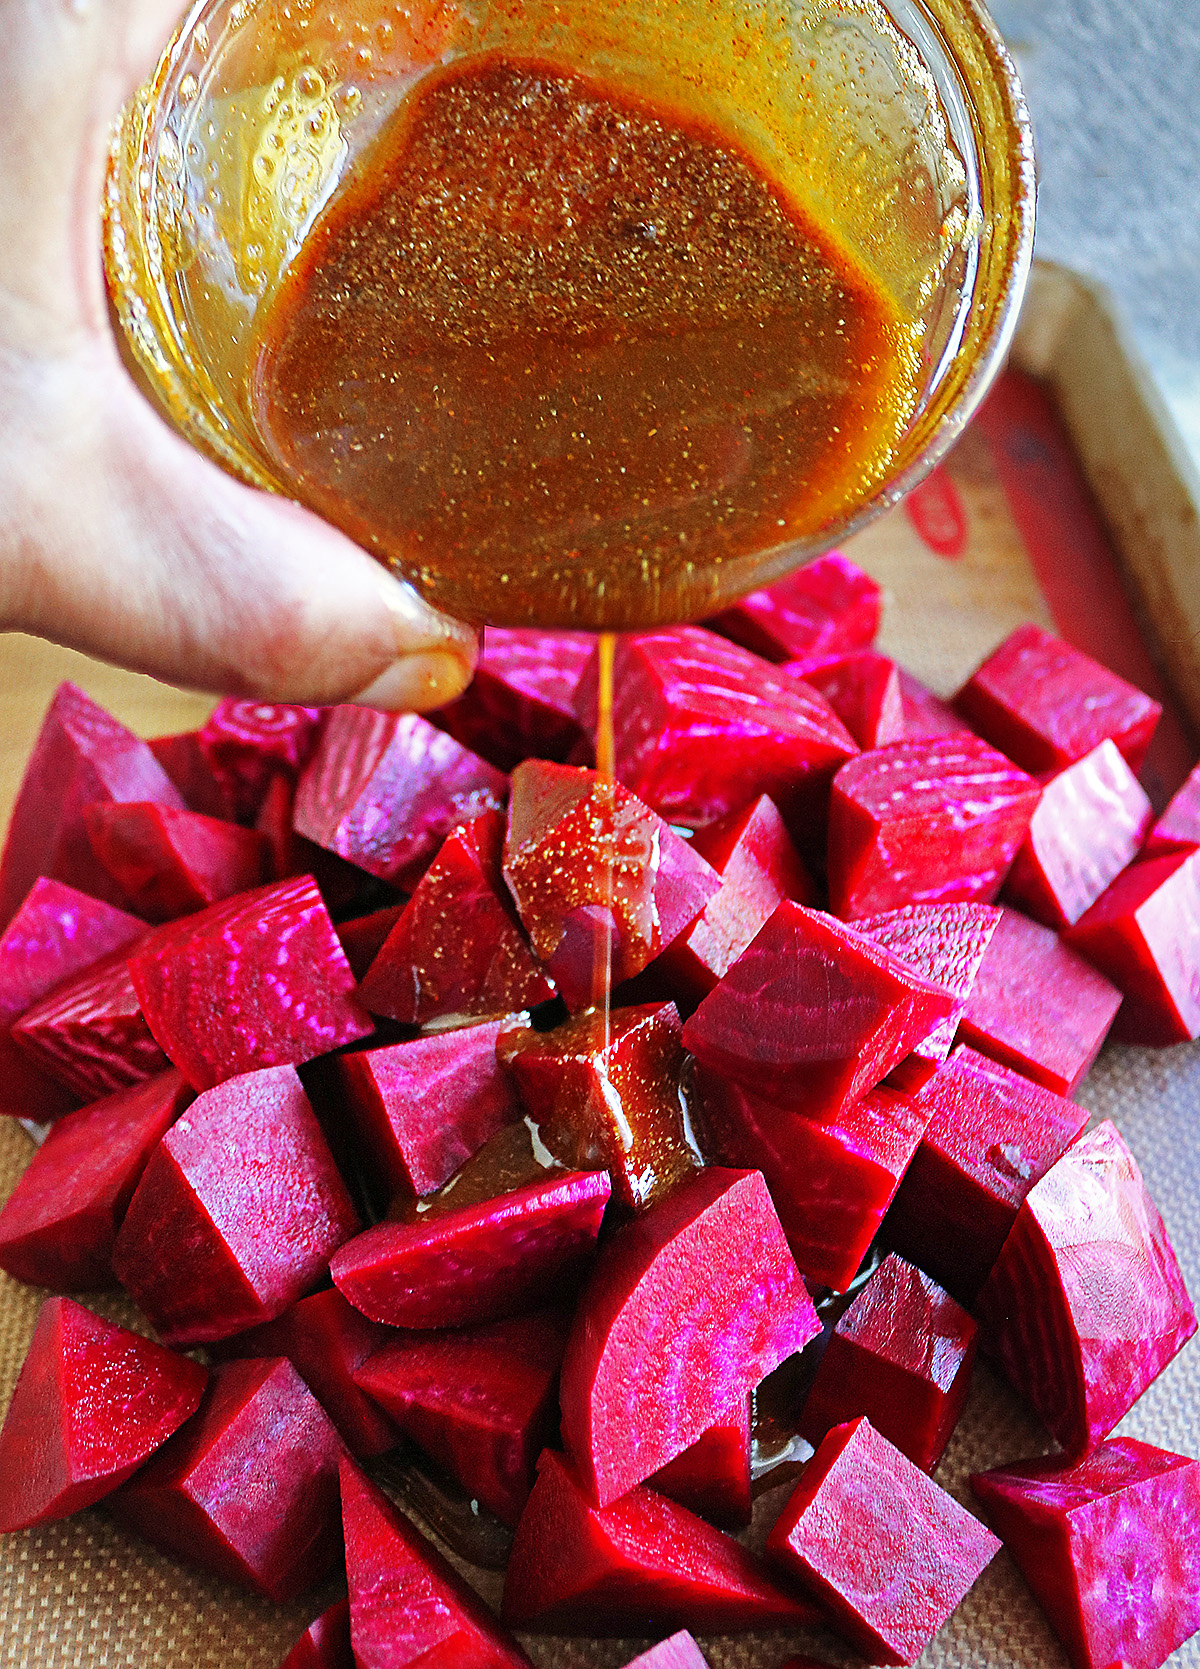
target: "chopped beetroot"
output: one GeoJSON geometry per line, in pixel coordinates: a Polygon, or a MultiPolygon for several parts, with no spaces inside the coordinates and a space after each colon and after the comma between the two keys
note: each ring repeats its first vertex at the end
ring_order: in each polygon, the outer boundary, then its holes
{"type": "Polygon", "coordinates": [[[224,784],[217,781],[200,747],[198,731],[191,731],[149,739],[147,745],[181,795],[188,809],[207,816],[231,820],[236,816],[232,793],[224,784]]]}
{"type": "Polygon", "coordinates": [[[0,1436],[0,1531],[7,1532],[61,1518],[96,1502],[124,1483],[198,1408],[209,1375],[203,1367],[113,1323],[103,1320],[68,1298],[50,1298],[43,1304],[0,1436]]]}
{"type": "Polygon", "coordinates": [[[890,1209],[885,1231],[888,1243],[932,1275],[963,1303],[971,1306],[1000,1252],[1026,1196],[1082,1131],[1089,1117],[1085,1108],[961,1045],[915,1097],[915,1106],[929,1117],[922,1140],[890,1209]]]}
{"type": "Polygon", "coordinates": [[[166,1073],[77,1110],[58,1121],[35,1154],[0,1213],[0,1267],[20,1280],[56,1290],[83,1291],[115,1285],[111,1259],[116,1235],[149,1156],[193,1096],[178,1072],[171,1068],[166,1073]]]}
{"type": "Polygon", "coordinates": [[[1133,1158],[1111,1121],[1082,1136],[1029,1192],[977,1302],[981,1348],[996,1359],[1016,1389],[1024,1395],[1069,1456],[1080,1456],[1101,1442],[1197,1329],[1196,1317],[1165,1228],[1133,1158]]]}
{"type": "Polygon", "coordinates": [[[405,903],[397,903],[335,924],[335,930],[355,978],[361,982],[368,969],[399,920],[405,908],[405,903]]]}
{"type": "Polygon", "coordinates": [[[166,1070],[171,1063],[152,1034],[142,1010],[127,963],[130,946],[109,953],[53,989],[50,994],[27,1009],[10,1033],[39,1068],[86,1102],[139,1083],[166,1070]]]}
{"type": "Polygon", "coordinates": [[[738,1529],[751,1523],[751,1438],[750,1397],[736,1399],[727,1412],[692,1445],[646,1480],[649,1487],[724,1528],[738,1529]]]}
{"type": "Polygon", "coordinates": [[[1200,1037],[1200,849],[1151,859],[1125,870],[1064,936],[1067,944],[1107,976],[1125,996],[1113,1026],[1115,1037],[1140,1044],[1166,1045],[1200,1037]]]}
{"type": "Polygon", "coordinates": [[[314,879],[303,876],[241,894],[159,928],[138,944],[128,963],[137,998],[153,1035],[195,1089],[207,1089],[230,1077],[267,1067],[301,1063],[369,1034],[373,1025],[352,996],[354,980],[314,879]]]}
{"type": "Polygon", "coordinates": [[[986,743],[968,735],[905,741],[861,755],[840,768],[834,782],[829,820],[828,875],[832,911],[847,920],[916,903],[992,902],[1027,831],[1041,792],[1039,785],[986,743]]]}
{"type": "Polygon", "coordinates": [[[1140,769],[1162,711],[1158,703],[1080,651],[1032,623],[1016,628],[978,669],[955,697],[955,707],[975,731],[1030,773],[1059,771],[1088,754],[1106,738],[1112,739],[1135,772],[1140,769]]]}
{"type": "Polygon", "coordinates": [[[251,699],[227,698],[219,701],[198,734],[198,749],[231,802],[235,818],[248,823],[254,820],[270,782],[281,773],[294,782],[315,751],[322,714],[320,708],[259,702],[251,699]]]}
{"type": "Polygon", "coordinates": [[[405,1022],[423,1025],[436,1018],[466,1016],[490,1017],[534,1007],[554,996],[554,985],[534,957],[519,924],[501,872],[505,819],[493,810],[452,831],[420,881],[404,913],[364,976],[358,997],[372,1012],[405,1022]]]}
{"type": "Polygon", "coordinates": [[[280,1665],[278,1669],[356,1669],[352,1650],[348,1599],[342,1599],[334,1603],[311,1624],[280,1665]]]}
{"type": "Polygon", "coordinates": [[[833,1429],[824,1440],[767,1539],[767,1555],[799,1579],[828,1610],[856,1648],[875,1663],[913,1664],[1002,1545],[991,1533],[863,1418],[833,1429]]]}
{"type": "Polygon", "coordinates": [[[959,1029],[960,1041],[1063,1095],[1070,1095],[1081,1082],[1098,1053],[1123,999],[1111,982],[1060,940],[1056,933],[1005,906],[977,974],[959,1029]]]}
{"type": "Polygon", "coordinates": [[[358,1220],[295,1070],[278,1066],[233,1079],[202,1094],[168,1132],[151,1157],[129,1207],[114,1249],[113,1269],[167,1342],[184,1347],[225,1337],[278,1315],[322,1278],[331,1254],[356,1231],[358,1220]]]}
{"type": "Polygon", "coordinates": [[[1200,766],[1198,764],[1172,799],[1152,829],[1144,847],[1143,856],[1147,858],[1165,855],[1172,852],[1189,850],[1200,845],[1200,766]]]}
{"type": "Polygon", "coordinates": [[[770,1372],[821,1328],[759,1173],[710,1168],[701,1171],[620,1229],[602,1250],[579,1305],[562,1370],[561,1399],[563,1441],[585,1489],[603,1507],[683,1452],[770,1372]]]}
{"type": "Polygon", "coordinates": [[[288,1361],[270,1358],[222,1364],[215,1369],[199,1412],[108,1505],[115,1518],[159,1548],[278,1602],[291,1600],[322,1579],[339,1552],[337,1468],[343,1445],[324,1412],[288,1361]]]}
{"type": "Polygon", "coordinates": [[[970,734],[970,728],[958,715],[950,704],[937,696],[901,667],[899,677],[905,738],[911,740],[927,737],[970,734]]]}
{"type": "Polygon", "coordinates": [[[566,763],[586,739],[576,714],[575,699],[579,679],[596,643],[594,633],[488,627],[485,631],[473,681],[461,698],[436,713],[436,723],[468,748],[506,773],[529,756],[566,763]]]}
{"type": "Polygon", "coordinates": [[[84,823],[95,854],[131,907],[149,922],[168,921],[260,884],[266,876],[269,852],[266,838],[253,830],[196,813],[150,802],[99,802],[84,809],[84,823]]]}
{"type": "Polygon", "coordinates": [[[732,1538],[653,1490],[637,1486],[603,1508],[596,1508],[562,1456],[548,1449],[539,1461],[537,1481],[518,1526],[504,1586],[503,1615],[511,1624],[537,1631],[617,1635],[690,1625],[706,1632],[728,1633],[750,1629],[802,1625],[816,1621],[815,1609],[780,1588],[755,1557],[732,1538]]]}
{"type": "Polygon", "coordinates": [[[971,1487],[1038,1598],[1077,1669],[1155,1669],[1200,1627],[1200,1462],[1126,1437],[1107,1441],[1074,1467],[1055,1454],[971,1477],[971,1487]]]}
{"type": "Polygon", "coordinates": [[[771,661],[786,661],[801,656],[830,654],[870,646],[878,629],[883,598],[879,585],[839,551],[832,551],[812,561],[769,588],[750,594],[708,623],[713,629],[771,661]]]}
{"type": "Polygon", "coordinates": [[[689,1631],[681,1630],[631,1661],[624,1669],[707,1669],[707,1663],[689,1631]]]}
{"type": "Polygon", "coordinates": [[[899,671],[895,661],[870,649],[862,649],[830,656],[805,657],[786,663],[782,670],[821,693],[859,747],[868,751],[905,738],[909,733],[906,726],[899,671]]]}

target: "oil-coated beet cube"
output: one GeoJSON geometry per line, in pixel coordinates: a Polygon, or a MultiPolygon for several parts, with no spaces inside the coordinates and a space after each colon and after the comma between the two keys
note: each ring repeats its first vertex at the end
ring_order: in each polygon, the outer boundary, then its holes
{"type": "Polygon", "coordinates": [[[332,1605],[311,1624],[280,1665],[278,1669],[355,1669],[350,1630],[349,1601],[343,1598],[332,1605]]]}
{"type": "Polygon", "coordinates": [[[99,1500],[123,1484],[198,1408],[209,1375],[203,1367],[92,1313],[68,1298],[50,1298],[43,1304],[0,1436],[0,1531],[8,1532],[64,1517],[99,1500]]]}
{"type": "Polygon", "coordinates": [[[131,946],[107,954],[53,989],[50,994],[29,1007],[13,1027],[11,1035],[38,1067],[85,1101],[98,1098],[161,1073],[171,1064],[152,1034],[140,1004],[127,961],[131,946]]]}
{"type": "Polygon", "coordinates": [[[971,1477],[971,1487],[1041,1603],[1077,1669],[1107,1669],[1118,1663],[1129,1669],[1155,1669],[1200,1627],[1200,1462],[1126,1437],[1107,1441],[1074,1467],[1055,1454],[971,1477]]]}
{"type": "Polygon", "coordinates": [[[1026,1195],[1080,1134],[1088,1120],[1088,1110],[962,1045],[914,1097],[916,1108],[929,1116],[924,1135],[890,1209],[884,1233],[889,1244],[933,1276],[963,1303],[971,1306],[1000,1252],[1026,1195]]]}
{"type": "Polygon", "coordinates": [[[622,1227],[602,1250],[579,1305],[561,1373],[562,1437],[579,1477],[591,1498],[603,1507],[683,1452],[770,1372],[817,1333],[820,1326],[760,1174],[709,1167],[622,1227]]]}
{"type": "Polygon", "coordinates": [[[976,1324],[962,1307],[929,1277],[893,1253],[884,1259],[834,1328],[801,1413],[801,1433],[817,1447],[832,1428],[866,1415],[874,1428],[924,1471],[932,1471],[940,1459],[966,1401],[976,1349],[976,1324]]]}
{"type": "Polygon", "coordinates": [[[405,1669],[405,1665],[441,1665],[475,1669],[532,1669],[528,1657],[438,1551],[348,1459],[341,1464],[341,1498],[354,1661],[358,1669],[405,1669]]]}
{"type": "Polygon", "coordinates": [[[707,1662],[689,1631],[681,1630],[639,1656],[626,1665],[626,1669],[706,1669],[707,1662]]]}
{"type": "Polygon", "coordinates": [[[300,1064],[366,1035],[374,1028],[353,997],[353,977],[314,879],[304,876],[240,894],[159,928],[137,945],[127,964],[142,1012],[155,1038],[195,1089],[206,1089],[236,1075],[274,1066],[300,1064]]]}
{"type": "Polygon", "coordinates": [[[858,650],[829,657],[806,657],[786,663],[783,670],[822,694],[860,749],[875,749],[908,736],[901,693],[899,669],[893,660],[872,650],[858,650]]]}
{"type": "Polygon", "coordinates": [[[278,1315],[321,1279],[331,1254],[358,1228],[355,1211],[294,1069],[282,1066],[238,1077],[202,1094],[168,1132],[151,1157],[129,1207],[114,1249],[113,1269],[166,1341],[183,1347],[225,1337],[278,1315]]]}
{"type": "Polygon", "coordinates": [[[57,1290],[82,1291],[116,1284],[111,1262],[116,1233],[151,1153],[193,1096],[178,1072],[171,1068],[164,1074],[70,1113],[57,1122],[35,1154],[0,1213],[0,1267],[23,1281],[57,1290]]]}
{"type": "Polygon", "coordinates": [[[1147,858],[1161,856],[1172,852],[1189,850],[1200,845],[1200,765],[1196,766],[1154,825],[1143,849],[1143,856],[1147,858]]]}
{"type": "Polygon", "coordinates": [[[578,682],[596,644],[594,633],[499,628],[488,626],[473,680],[463,696],[435,714],[437,725],[505,773],[530,756],[566,763],[587,739],[574,710],[578,682]]]}
{"type": "Polygon", "coordinates": [[[250,828],[150,802],[99,803],[84,808],[84,823],[95,854],[132,908],[148,921],[164,922],[260,884],[266,875],[268,850],[266,838],[250,828]]]}
{"type": "Polygon", "coordinates": [[[1107,976],[1125,995],[1113,1026],[1114,1036],[1137,1044],[1166,1045],[1200,1037],[1200,852],[1179,852],[1137,864],[1126,870],[1064,936],[1067,943],[1107,976]]]}
{"type": "Polygon", "coordinates": [[[750,1397],[736,1399],[724,1416],[689,1447],[647,1479],[648,1486],[720,1526],[733,1529],[749,1524],[751,1517],[751,1436],[750,1397]]]}
{"type": "Polygon", "coordinates": [[[818,1598],[853,1644],[873,1663],[913,1664],[1002,1545],[986,1528],[862,1418],[832,1430],[821,1444],[767,1540],[767,1555],[799,1579],[818,1598]]]}
{"type": "Polygon", "coordinates": [[[406,889],[413,886],[448,833],[455,827],[505,803],[508,784],[504,775],[417,715],[397,715],[354,706],[338,706],[327,714],[317,750],[300,779],[294,810],[295,827],[302,835],[380,878],[406,889]]]}
{"type": "Polygon", "coordinates": [[[755,1557],[732,1538],[653,1490],[637,1486],[601,1509],[595,1506],[563,1457],[548,1449],[539,1461],[537,1482],[519,1523],[505,1581],[502,1615],[514,1625],[538,1631],[613,1635],[671,1628],[687,1623],[706,1632],[729,1633],[748,1629],[803,1625],[816,1620],[813,1608],[780,1588],[755,1557]]]}
{"type": "Polygon", "coordinates": [[[218,1365],[196,1415],[108,1505],[114,1516],[153,1545],[280,1603],[295,1598],[323,1577],[338,1556],[338,1462],[344,1451],[334,1427],[292,1366],[278,1357],[218,1365]]]}
{"type": "Polygon", "coordinates": [[[981,1348],[996,1360],[1068,1455],[1079,1456],[1098,1445],[1197,1329],[1196,1317],[1164,1224],[1146,1189],[1135,1161],[1111,1121],[1080,1138],[1030,1191],[977,1302],[981,1348]]]}
{"type": "Polygon", "coordinates": [[[910,740],[928,737],[969,734],[970,728],[949,703],[938,697],[904,669],[899,668],[899,678],[905,737],[910,740]]]}
{"type": "Polygon", "coordinates": [[[505,819],[497,812],[488,812],[452,832],[420,881],[404,913],[367,972],[359,992],[360,1000],[374,1013],[421,1026],[436,1018],[454,1016],[496,1016],[536,1006],[554,996],[554,985],[534,957],[519,924],[501,872],[505,819]]]}
{"type": "Polygon", "coordinates": [[[870,646],[878,629],[883,597],[879,585],[839,551],[832,551],[812,561],[769,588],[751,594],[707,623],[714,630],[769,660],[782,662],[801,656],[836,653],[870,646]]]}
{"type": "Polygon", "coordinates": [[[829,820],[828,875],[832,911],[848,920],[916,903],[992,902],[999,890],[1040,798],[1040,785],[986,743],[969,735],[904,741],[858,756],[840,769],[834,781],[829,820]]]}
{"type": "Polygon", "coordinates": [[[147,745],[181,796],[188,809],[211,817],[234,820],[236,813],[233,796],[228,787],[217,780],[200,746],[198,730],[148,739],[147,745]]]}
{"type": "Polygon", "coordinates": [[[231,802],[234,816],[245,823],[254,820],[271,780],[281,774],[294,782],[315,751],[322,714],[320,708],[262,702],[249,699],[229,698],[219,701],[198,734],[198,748],[231,802]]]}

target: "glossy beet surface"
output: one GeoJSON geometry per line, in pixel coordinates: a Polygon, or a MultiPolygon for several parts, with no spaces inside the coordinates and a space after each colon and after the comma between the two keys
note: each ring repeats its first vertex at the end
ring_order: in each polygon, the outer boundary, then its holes
{"type": "Polygon", "coordinates": [[[437,723],[462,744],[507,773],[528,756],[563,762],[576,758],[576,750],[589,745],[575,712],[575,697],[579,679],[596,643],[594,633],[499,628],[488,626],[472,682],[463,696],[436,714],[437,723]]]}
{"type": "Polygon", "coordinates": [[[352,1651],[348,1599],[343,1599],[336,1602],[314,1620],[282,1662],[278,1669],[356,1669],[352,1651]]]}
{"type": "Polygon", "coordinates": [[[255,887],[268,877],[268,842],[262,834],[232,823],[148,801],[123,804],[100,802],[84,809],[84,822],[93,851],[133,910],[148,921],[161,922],[195,911],[232,894],[255,887]]]}
{"type": "Polygon", "coordinates": [[[786,663],[784,670],[817,691],[828,702],[860,749],[870,750],[904,739],[909,733],[906,726],[899,671],[894,660],[866,648],[830,657],[806,657],[786,663]]]}
{"type": "Polygon", "coordinates": [[[15,1023],[11,1034],[35,1065],[83,1100],[91,1100],[136,1084],[165,1070],[171,1064],[148,1026],[127,963],[131,946],[112,951],[54,988],[47,996],[32,1004],[15,1023]]]}
{"type": "Polygon", "coordinates": [[[249,699],[227,698],[218,702],[197,735],[198,749],[232,805],[234,816],[240,821],[252,821],[272,780],[281,775],[294,782],[316,748],[322,714],[320,708],[262,702],[249,699]]]}
{"type": "Polygon", "coordinates": [[[232,795],[224,783],[218,782],[200,747],[199,733],[194,730],[152,738],[146,743],[189,809],[205,815],[231,820],[235,817],[235,808],[232,795]]]}
{"type": "Polygon", "coordinates": [[[822,655],[869,646],[878,630],[883,596],[877,583],[837,550],[813,560],[770,588],[752,593],[708,623],[715,630],[772,661],[786,661],[801,656],[822,655]]]}
{"type": "Polygon", "coordinates": [[[751,1437],[750,1398],[740,1398],[699,1439],[647,1480],[648,1486],[723,1528],[737,1529],[749,1524],[751,1517],[751,1437]]]}
{"type": "Polygon", "coordinates": [[[899,677],[905,737],[910,740],[928,737],[970,734],[970,727],[955,712],[951,705],[934,694],[901,667],[899,677]]]}

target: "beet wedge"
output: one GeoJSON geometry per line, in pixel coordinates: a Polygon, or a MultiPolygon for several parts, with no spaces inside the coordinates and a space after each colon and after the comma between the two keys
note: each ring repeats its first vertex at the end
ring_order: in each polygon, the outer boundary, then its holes
{"type": "Polygon", "coordinates": [[[260,885],[268,876],[268,844],[264,835],[232,823],[152,802],[100,803],[84,809],[84,822],[93,851],[133,910],[150,922],[163,922],[201,909],[231,895],[260,885]]]}
{"type": "Polygon", "coordinates": [[[351,1643],[349,1603],[344,1597],[320,1614],[299,1639],[280,1665],[278,1669],[356,1669],[351,1643]]]}
{"type": "Polygon", "coordinates": [[[906,724],[899,669],[893,660],[874,651],[863,649],[827,657],[807,657],[787,662],[782,670],[813,688],[828,702],[860,749],[869,750],[902,740],[909,734],[906,724]]]}
{"type": "Polygon", "coordinates": [[[281,775],[294,782],[315,751],[323,714],[320,708],[263,702],[250,699],[227,698],[218,702],[197,735],[198,750],[232,806],[232,815],[241,822],[253,822],[271,782],[281,775]]]}
{"type": "Polygon", "coordinates": [[[647,1480],[648,1486],[722,1528],[735,1529],[750,1524],[752,1510],[751,1479],[751,1399],[742,1397],[693,1444],[647,1480]]]}
{"type": "Polygon", "coordinates": [[[707,1662],[688,1630],[681,1630],[639,1656],[626,1665],[626,1669],[707,1669],[707,1662]]]}
{"type": "Polygon", "coordinates": [[[882,593],[878,584],[839,551],[831,551],[811,561],[771,587],[750,594],[708,622],[710,627],[767,659],[781,663],[802,656],[826,655],[870,646],[878,629],[882,607],[882,593]]]}
{"type": "Polygon", "coordinates": [[[11,1036],[38,1067],[87,1102],[142,1082],[166,1070],[171,1063],[150,1030],[127,964],[129,946],[108,953],[31,1005],[14,1025],[11,1036]]]}
{"type": "Polygon", "coordinates": [[[473,681],[462,697],[434,714],[436,723],[466,747],[506,773],[529,756],[562,762],[577,761],[577,750],[587,745],[585,733],[576,715],[575,698],[579,680],[595,646],[595,635],[587,632],[486,627],[473,681]]]}

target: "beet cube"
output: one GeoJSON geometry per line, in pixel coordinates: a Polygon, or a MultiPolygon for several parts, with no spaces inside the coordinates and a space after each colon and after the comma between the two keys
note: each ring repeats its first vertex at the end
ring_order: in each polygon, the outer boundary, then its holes
{"type": "Polygon", "coordinates": [[[972,1488],[1039,1599],[1077,1669],[1107,1669],[1118,1662],[1127,1669],[1155,1669],[1200,1627],[1200,1462],[1126,1437],[1107,1441],[1074,1467],[1055,1454],[971,1477],[972,1488]]]}
{"type": "Polygon", "coordinates": [[[799,1579],[818,1598],[857,1649],[875,1663],[913,1664],[1002,1545],[991,1533],[862,1418],[834,1429],[823,1441],[767,1540],[767,1554],[799,1579]]]}
{"type": "Polygon", "coordinates": [[[0,1531],[9,1532],[64,1517],[96,1502],[123,1484],[198,1408],[209,1375],[204,1368],[120,1326],[101,1319],[68,1298],[50,1298],[43,1304],[0,1436],[0,1531]]]}
{"type": "Polygon", "coordinates": [[[224,783],[218,782],[200,746],[198,730],[148,739],[147,745],[181,795],[188,809],[204,815],[227,820],[235,819],[236,811],[232,794],[224,783]]]}
{"type": "Polygon", "coordinates": [[[1200,845],[1200,766],[1198,764],[1172,799],[1152,829],[1144,847],[1143,856],[1147,858],[1162,856],[1172,852],[1189,850],[1200,845]]]}
{"type": "Polygon", "coordinates": [[[166,1070],[171,1064],[151,1032],[141,1007],[127,963],[129,946],[109,953],[53,989],[50,994],[28,1008],[14,1025],[11,1035],[38,1066],[83,1100],[91,1100],[142,1082],[166,1070]]]}
{"type": "Polygon", "coordinates": [[[266,703],[249,699],[226,698],[218,703],[197,735],[198,749],[231,803],[234,817],[246,823],[254,820],[271,780],[282,774],[294,782],[311,757],[317,743],[322,710],[315,707],[266,703]]]}
{"type": "Polygon", "coordinates": [[[355,978],[361,981],[403,913],[406,904],[398,903],[335,924],[335,930],[355,978]]]}
{"type": "Polygon", "coordinates": [[[899,678],[905,738],[912,740],[927,737],[970,734],[970,728],[949,703],[935,695],[904,669],[899,668],[899,678]]]}
{"type": "Polygon", "coordinates": [[[465,746],[506,773],[529,756],[566,763],[587,739],[574,710],[579,680],[596,644],[594,633],[488,627],[485,631],[474,678],[464,695],[435,714],[436,723],[465,746]]]}
{"type": "Polygon", "coordinates": [[[706,1669],[707,1661],[701,1653],[692,1636],[687,1630],[681,1630],[631,1661],[625,1669],[706,1669]]]}
{"type": "Polygon", "coordinates": [[[724,1528],[741,1528],[751,1521],[751,1435],[750,1398],[740,1398],[698,1440],[646,1480],[649,1487],[724,1528]]]}
{"type": "Polygon", "coordinates": [[[806,657],[786,663],[782,670],[816,690],[829,704],[860,749],[875,749],[908,736],[901,692],[899,669],[893,660],[872,650],[858,650],[829,657],[806,657]]]}
{"type": "Polygon", "coordinates": [[[994,1358],[1069,1455],[1080,1456],[1099,1444],[1197,1329],[1196,1317],[1163,1222],[1146,1189],[1135,1161],[1111,1121],[1080,1138],[1029,1192],[977,1303],[981,1347],[994,1358]]]}
{"type": "Polygon", "coordinates": [[[879,585],[839,551],[832,551],[812,561],[769,588],[748,595],[709,622],[712,629],[771,661],[786,661],[800,656],[823,655],[869,646],[878,630],[883,597],[879,585]]]}
{"type": "Polygon", "coordinates": [[[235,824],[150,802],[99,803],[84,808],[84,823],[97,858],[134,909],[147,920],[161,923],[262,883],[267,869],[268,848],[265,836],[235,824]]]}
{"type": "Polygon", "coordinates": [[[280,1665],[278,1669],[356,1669],[352,1651],[348,1599],[343,1599],[334,1603],[311,1624],[280,1665]]]}

